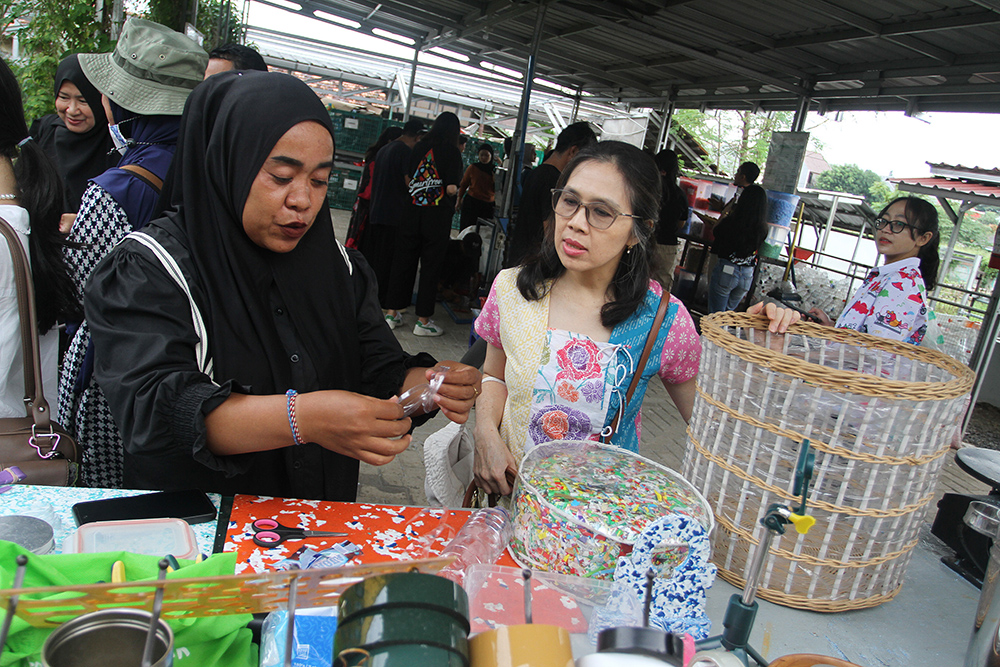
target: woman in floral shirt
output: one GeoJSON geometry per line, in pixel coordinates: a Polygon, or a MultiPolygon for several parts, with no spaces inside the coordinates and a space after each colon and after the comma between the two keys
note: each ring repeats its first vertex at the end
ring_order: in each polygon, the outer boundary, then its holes
{"type": "Polygon", "coordinates": [[[925,290],[933,289],[937,279],[939,234],[937,212],[929,202],[916,197],[900,197],[891,202],[881,212],[875,222],[875,239],[877,252],[884,257],[884,264],[871,271],[835,323],[823,311],[816,309],[809,311],[823,323],[919,345],[923,340],[927,325],[929,305],[925,290]]]}
{"type": "Polygon", "coordinates": [[[648,380],[658,375],[684,419],[690,419],[701,344],[689,314],[681,303],[672,296],[653,349],[631,401],[621,406],[660,302],[662,289],[650,276],[655,247],[654,222],[658,216],[660,192],[659,173],[652,159],[634,147],[620,142],[601,142],[584,151],[564,170],[553,193],[553,215],[548,221],[542,250],[520,267],[499,273],[475,328],[488,343],[482,393],[477,403],[475,475],[479,487],[491,493],[510,493],[507,471],[516,472],[519,461],[532,446],[556,439],[600,439],[620,411],[622,417],[611,444],[637,452],[640,433],[639,410],[648,380]]]}

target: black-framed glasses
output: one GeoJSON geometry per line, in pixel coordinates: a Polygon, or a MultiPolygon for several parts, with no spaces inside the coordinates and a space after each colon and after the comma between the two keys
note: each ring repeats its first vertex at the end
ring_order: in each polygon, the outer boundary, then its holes
{"type": "Polygon", "coordinates": [[[887,226],[890,232],[894,234],[898,234],[907,228],[917,230],[916,226],[904,221],[893,220],[889,220],[883,217],[879,217],[874,222],[874,226],[876,230],[881,230],[887,226]]]}
{"type": "Polygon", "coordinates": [[[570,190],[558,189],[551,190],[553,211],[562,217],[570,218],[574,216],[582,206],[585,210],[585,216],[589,225],[597,229],[606,230],[620,217],[629,217],[642,220],[642,216],[622,213],[608,203],[602,202],[592,202],[586,203],[581,200],[578,195],[570,190]]]}

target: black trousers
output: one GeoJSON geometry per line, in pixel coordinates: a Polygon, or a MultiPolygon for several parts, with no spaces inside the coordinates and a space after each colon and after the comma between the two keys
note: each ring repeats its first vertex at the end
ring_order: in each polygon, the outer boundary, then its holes
{"type": "Polygon", "coordinates": [[[359,249],[363,254],[376,275],[378,286],[378,298],[382,308],[388,308],[388,293],[391,274],[395,254],[397,227],[385,225],[374,225],[369,222],[361,238],[359,249]]]}
{"type": "Polygon", "coordinates": [[[492,219],[494,211],[494,203],[481,200],[466,194],[462,202],[460,222],[460,228],[464,229],[471,226],[475,226],[478,218],[483,218],[488,220],[492,219]]]}
{"type": "Polygon", "coordinates": [[[405,308],[410,304],[418,263],[421,268],[415,311],[417,317],[429,317],[433,315],[440,272],[446,255],[454,209],[449,206],[436,206],[420,207],[411,205],[401,225],[397,230],[395,250],[386,305],[388,309],[397,310],[405,308]]]}

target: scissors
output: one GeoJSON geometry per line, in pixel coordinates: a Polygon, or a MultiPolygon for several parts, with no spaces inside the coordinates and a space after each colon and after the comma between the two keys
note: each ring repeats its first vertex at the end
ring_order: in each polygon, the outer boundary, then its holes
{"type": "Polygon", "coordinates": [[[319,531],[310,531],[299,528],[292,528],[282,525],[273,519],[262,518],[254,521],[251,525],[254,532],[253,541],[256,545],[267,548],[277,546],[289,539],[296,540],[317,537],[347,536],[348,533],[319,531]]]}

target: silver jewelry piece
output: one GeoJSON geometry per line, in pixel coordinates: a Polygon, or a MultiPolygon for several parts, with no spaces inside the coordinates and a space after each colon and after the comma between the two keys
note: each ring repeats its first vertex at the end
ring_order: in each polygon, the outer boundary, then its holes
{"type": "Polygon", "coordinates": [[[0,195],[0,200],[14,200],[18,198],[18,194],[4,194],[0,195]]]}

